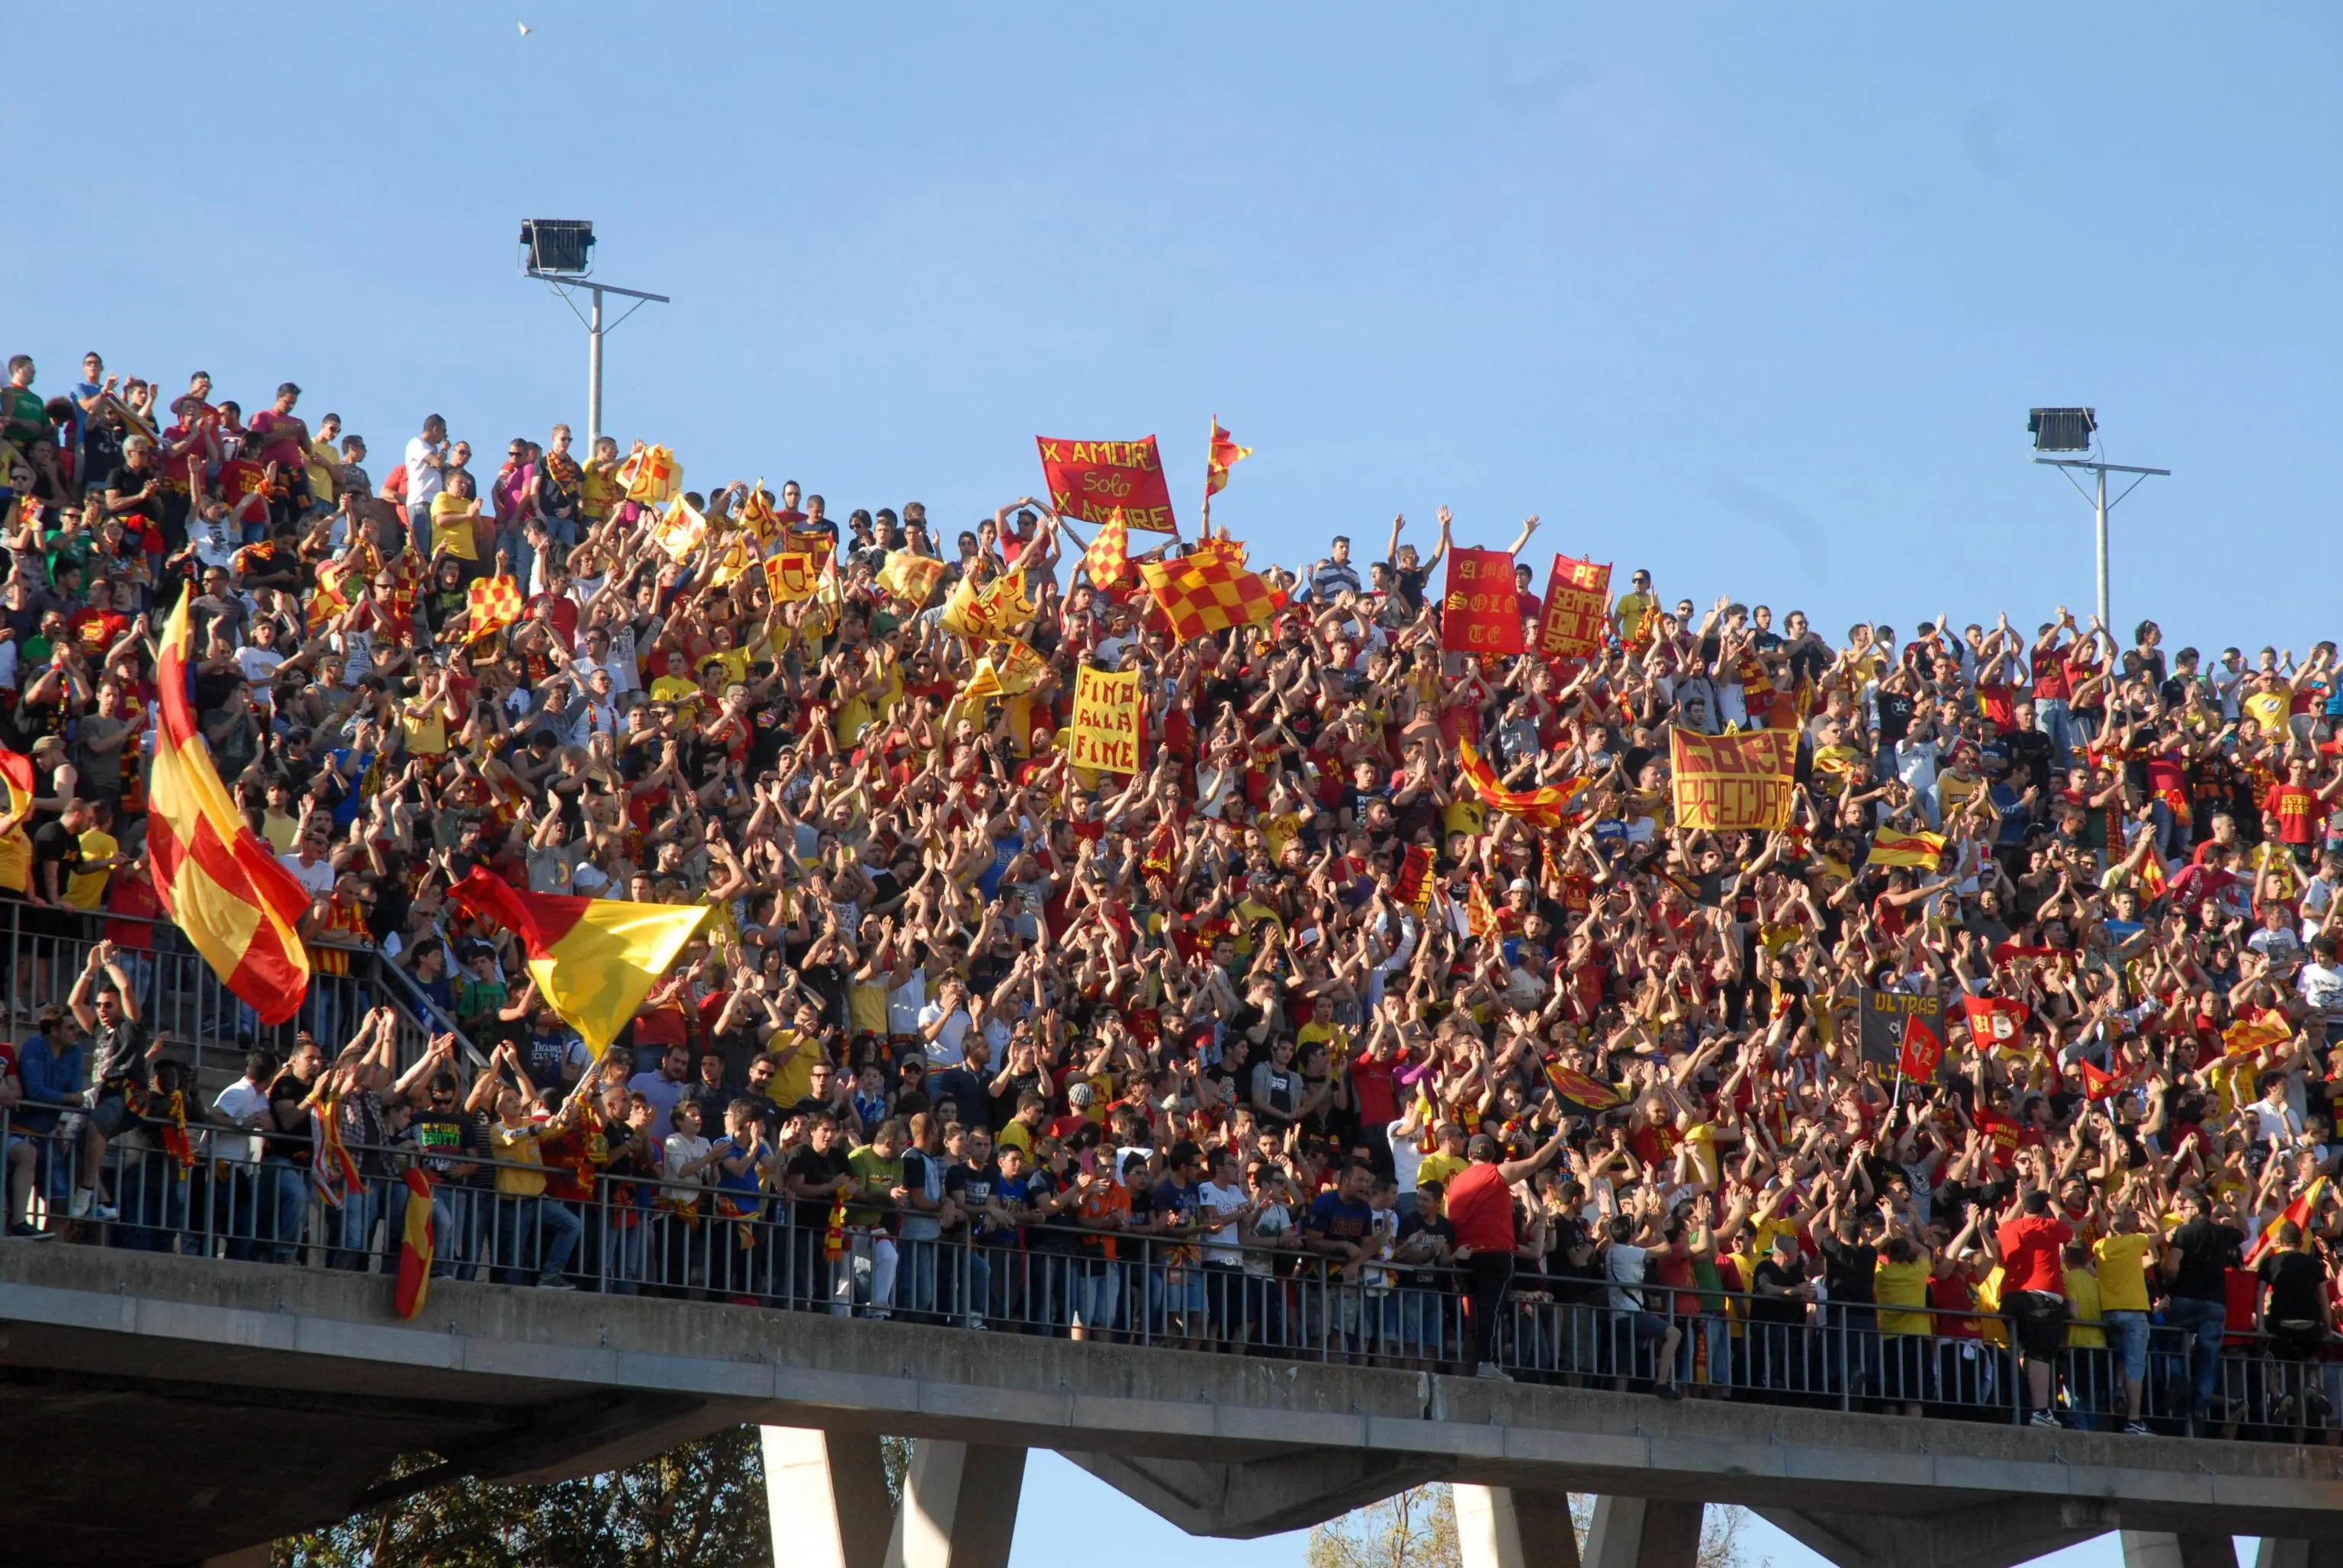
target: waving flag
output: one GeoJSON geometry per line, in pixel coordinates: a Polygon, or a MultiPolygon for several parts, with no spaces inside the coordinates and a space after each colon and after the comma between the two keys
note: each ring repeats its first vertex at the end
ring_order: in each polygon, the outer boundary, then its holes
{"type": "Polygon", "coordinates": [[[1093,587],[1102,591],[1119,587],[1129,572],[1128,528],[1118,508],[1110,516],[1084,552],[1083,562],[1085,572],[1093,587]]]}
{"type": "Polygon", "coordinates": [[[2085,1099],[2089,1101],[2102,1101],[2114,1096],[2121,1081],[2120,1075],[2102,1070],[2087,1060],[2077,1063],[2085,1089],[2085,1099]]]}
{"type": "Polygon", "coordinates": [[[662,976],[709,913],[708,906],[676,906],[522,892],[477,867],[449,890],[461,907],[517,934],[528,951],[528,969],[547,1004],[577,1031],[596,1059],[634,1016],[653,984],[662,976]]]}
{"type": "Polygon", "coordinates": [[[4,832],[26,819],[31,813],[37,789],[35,769],[30,757],[0,746],[0,779],[7,786],[8,797],[5,811],[0,811],[0,832],[4,832]]]}
{"type": "Polygon", "coordinates": [[[1266,621],[1288,602],[1284,590],[1273,588],[1262,577],[1217,558],[1190,558],[1139,563],[1140,575],[1177,638],[1191,641],[1232,627],[1266,621]]]}
{"type": "Polygon", "coordinates": [[[1973,1043],[1980,1049],[1999,1049],[2013,1046],[2018,1040],[2030,1010],[2026,1003],[2007,998],[1964,996],[1961,1004],[1973,1043]]]}
{"type": "Polygon", "coordinates": [[[1517,818],[1528,826],[1548,831],[1559,830],[1571,802],[1586,786],[1587,780],[1581,777],[1525,790],[1504,789],[1472,742],[1460,738],[1457,742],[1463,774],[1483,801],[1493,809],[1517,818]]]}
{"type": "Polygon", "coordinates": [[[679,562],[688,559],[698,548],[707,533],[708,522],[704,515],[679,495],[659,516],[650,529],[652,540],[673,559],[679,562]]]}
{"type": "Polygon", "coordinates": [[[218,776],[196,724],[190,694],[188,607],[193,595],[181,595],[163,629],[156,678],[160,715],[150,786],[148,848],[156,890],[166,912],[209,963],[226,988],[271,1025],[293,1017],[309,984],[310,960],[297,928],[310,908],[311,899],[246,824],[218,776]]]}
{"type": "Polygon", "coordinates": [[[400,1319],[412,1320],[420,1312],[427,1301],[435,1251],[432,1221],[434,1181],[425,1171],[410,1168],[402,1174],[408,1193],[399,1249],[394,1305],[400,1319]]]}
{"type": "Polygon", "coordinates": [[[2292,1039],[2293,1031],[2281,1016],[2274,1012],[2267,1012],[2257,1019],[2234,1022],[2222,1034],[2227,1055],[2234,1057],[2257,1054],[2261,1050],[2283,1045],[2292,1039]]]}
{"type": "Polygon", "coordinates": [[[1933,1080],[1945,1050],[1944,1040],[1917,1014],[1906,1018],[1898,1059],[1898,1071],[1904,1079],[1924,1084],[1933,1080]]]}
{"type": "Polygon", "coordinates": [[[519,618],[524,605],[517,580],[508,575],[475,579],[467,589],[467,643],[478,642],[510,626],[519,618]]]}
{"type": "Polygon", "coordinates": [[[1206,486],[1207,498],[1221,491],[1228,482],[1229,471],[1233,465],[1252,454],[1252,449],[1236,444],[1230,432],[1219,425],[1215,414],[1212,419],[1206,486]]]}
{"type": "Polygon", "coordinates": [[[1547,1063],[1544,1070],[1550,1085],[1558,1095],[1593,1112],[1599,1112],[1621,1104],[1621,1096],[1608,1085],[1582,1071],[1554,1063],[1547,1063]]]}
{"type": "Polygon", "coordinates": [[[681,496],[683,469],[669,447],[652,445],[630,455],[620,466],[614,478],[621,493],[628,499],[647,505],[660,506],[681,496]]]}
{"type": "Polygon", "coordinates": [[[876,579],[880,588],[909,603],[915,611],[925,608],[947,569],[941,561],[915,553],[904,548],[890,551],[876,579]]]}
{"type": "Polygon", "coordinates": [[[1433,851],[1427,845],[1413,844],[1408,847],[1394,879],[1393,892],[1395,900],[1422,916],[1428,910],[1433,864],[1433,851]]]}
{"type": "Polygon", "coordinates": [[[1875,835],[1867,864],[1873,867],[1905,867],[1930,869],[1936,868],[1947,842],[1942,835],[1926,831],[1883,828],[1875,835]]]}
{"type": "Polygon", "coordinates": [[[2243,1253],[2243,1266],[2248,1270],[2254,1269],[2262,1254],[2276,1244],[2275,1236],[2278,1224],[2290,1221],[2307,1235],[2328,1185],[2328,1178],[2320,1176],[2300,1195],[2287,1206],[2278,1216],[2256,1237],[2243,1253]]]}

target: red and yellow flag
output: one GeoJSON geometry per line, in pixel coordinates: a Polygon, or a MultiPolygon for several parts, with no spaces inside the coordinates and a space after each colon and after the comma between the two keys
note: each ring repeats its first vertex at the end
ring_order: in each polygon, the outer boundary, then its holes
{"type": "Polygon", "coordinates": [[[1549,1083],[1557,1094],[1594,1112],[1609,1110],[1621,1102],[1621,1096],[1611,1087],[1584,1072],[1550,1061],[1544,1069],[1549,1083]]]}
{"type": "Polygon", "coordinates": [[[1395,900],[1420,916],[1426,912],[1430,899],[1433,857],[1430,847],[1421,844],[1411,844],[1407,849],[1394,879],[1393,893],[1395,900]]]}
{"type": "Polygon", "coordinates": [[[1498,918],[1483,879],[1475,875],[1468,884],[1466,906],[1468,934],[1476,940],[1499,930],[1498,918]]]}
{"type": "Polygon", "coordinates": [[[915,611],[925,608],[945,572],[944,563],[901,548],[890,551],[876,579],[880,588],[909,603],[915,611]]]}
{"type": "Polygon", "coordinates": [[[769,593],[774,604],[794,603],[812,598],[820,586],[820,572],[812,556],[798,552],[784,552],[764,559],[762,567],[769,593]]]}
{"type": "Polygon", "coordinates": [[[1191,641],[1232,627],[1266,621],[1288,602],[1284,590],[1272,588],[1264,578],[1215,556],[1138,563],[1140,575],[1177,638],[1191,641]]]}
{"type": "Polygon", "coordinates": [[[709,913],[709,906],[676,906],[522,892],[478,867],[449,890],[461,907],[517,934],[527,950],[528,970],[548,1005],[578,1032],[597,1060],[613,1038],[630,1021],[653,984],[662,976],[709,913]]]}
{"type": "Polygon", "coordinates": [[[270,848],[249,829],[219,778],[196,724],[191,699],[188,606],[193,595],[182,595],[163,628],[156,677],[160,718],[151,776],[148,848],[156,890],[166,912],[211,965],[227,989],[272,1025],[295,1014],[309,983],[310,960],[297,929],[312,904],[307,893],[277,861],[270,848]]]}
{"type": "Polygon", "coordinates": [[[1129,573],[1128,528],[1119,508],[1115,508],[1083,553],[1083,563],[1086,574],[1093,587],[1102,591],[1119,587],[1129,573]]]}
{"type": "Polygon", "coordinates": [[[433,1179],[424,1171],[411,1168],[402,1174],[408,1191],[399,1250],[394,1305],[398,1316],[404,1320],[415,1319],[427,1302],[434,1257],[434,1239],[432,1226],[433,1179]]]}
{"type": "Polygon", "coordinates": [[[1936,868],[1946,844],[1946,839],[1941,835],[1923,830],[1908,830],[1893,828],[1882,828],[1875,836],[1867,864],[1874,867],[1906,867],[1928,869],[1936,868]]]}
{"type": "Polygon", "coordinates": [[[2227,1056],[2242,1056],[2257,1054],[2263,1050],[2283,1045],[2292,1039],[2293,1031],[2279,1014],[2272,1010],[2254,1019],[2233,1022],[2222,1034],[2227,1056]]]}
{"type": "Polygon", "coordinates": [[[2243,1265],[2248,1270],[2253,1269],[2263,1253],[2276,1244],[2275,1232],[2280,1223],[2290,1221],[2307,1235],[2328,1185],[2329,1178],[2321,1176],[2315,1179],[2309,1187],[2285,1208],[2278,1216],[2254,1239],[2243,1253],[2243,1265]]]}
{"type": "Polygon", "coordinates": [[[9,795],[4,813],[0,811],[0,832],[4,832],[25,820],[33,811],[33,803],[37,794],[37,782],[35,766],[29,757],[0,746],[0,782],[5,782],[9,795]]]}
{"type": "Polygon", "coordinates": [[[1523,790],[1503,789],[1472,741],[1460,738],[1457,743],[1462,772],[1482,800],[1493,809],[1515,817],[1533,828],[1554,832],[1561,828],[1571,801],[1585,789],[1588,781],[1582,777],[1523,790]]]}
{"type": "Polygon", "coordinates": [[[523,600],[517,580],[508,575],[475,579],[468,589],[466,643],[478,642],[518,622],[522,613],[523,600]]]}
{"type": "Polygon", "coordinates": [[[1230,432],[1219,425],[1216,414],[1212,419],[1206,486],[1207,498],[1221,491],[1228,482],[1229,471],[1233,465],[1252,454],[1252,449],[1236,444],[1230,432]]]}
{"type": "Polygon", "coordinates": [[[2102,1070],[2087,1060],[2077,1063],[2085,1088],[2085,1099],[2089,1101],[2101,1101],[2113,1097],[2121,1081],[2118,1074],[2102,1070]]]}

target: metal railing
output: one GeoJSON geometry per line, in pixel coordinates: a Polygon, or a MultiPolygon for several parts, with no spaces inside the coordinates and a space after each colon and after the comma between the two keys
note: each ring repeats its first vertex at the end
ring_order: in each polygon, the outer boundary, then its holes
{"type": "MultiPolygon", "coordinates": [[[[749,1190],[525,1165],[404,1145],[350,1149],[365,1175],[359,1190],[328,1203],[306,1160],[262,1152],[248,1131],[196,1127],[183,1158],[155,1120],[102,1144],[77,1118],[44,1129],[0,1114],[12,1223],[25,1218],[98,1244],[395,1275],[410,1191],[397,1173],[417,1161],[431,1169],[435,1274],[509,1285],[538,1284],[1296,1360],[1471,1372],[1474,1358],[1468,1272],[1377,1257],[1344,1264],[1294,1238],[1279,1246],[1037,1224],[944,1235],[916,1213],[885,1218],[859,1204],[833,1229],[830,1201],[749,1190]],[[87,1179],[101,1191],[91,1219],[73,1220],[70,1193],[87,1179]]],[[[2011,1422],[2029,1418],[2013,1318],[1975,1308],[1885,1307],[1895,1332],[1882,1331],[1879,1308],[1676,1285],[1516,1273],[1495,1316],[1492,1360],[1514,1379],[1770,1403],[2011,1422]]],[[[2063,1425],[2107,1432],[2133,1420],[2127,1362],[2139,1369],[2137,1418],[2157,1432],[2301,1439],[2343,1431],[2343,1370],[2335,1345],[2123,1321],[2070,1324],[2055,1364],[2054,1408],[2063,1425]]]]}

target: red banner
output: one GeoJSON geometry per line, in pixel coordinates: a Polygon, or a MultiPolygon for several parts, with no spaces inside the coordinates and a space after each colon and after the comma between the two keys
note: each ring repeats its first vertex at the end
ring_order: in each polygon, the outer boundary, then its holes
{"type": "Polygon", "coordinates": [[[2030,1009],[2023,1002],[2005,998],[1966,996],[1961,1003],[1974,1045],[1980,1049],[2002,1049],[2015,1046],[2021,1035],[2030,1009]]]}
{"type": "Polygon", "coordinates": [[[1609,607],[1610,563],[1599,566],[1557,554],[1554,562],[1538,632],[1538,652],[1552,658],[1584,658],[1600,652],[1604,645],[1609,607]]]}
{"type": "Polygon", "coordinates": [[[1119,509],[1128,528],[1176,535],[1168,487],[1154,435],[1137,441],[1081,441],[1036,437],[1052,509],[1062,516],[1084,523],[1105,523],[1119,509]]]}
{"type": "Polygon", "coordinates": [[[1446,649],[1478,654],[1516,654],[1524,651],[1512,554],[1491,549],[1456,548],[1450,553],[1445,590],[1441,608],[1442,647],[1446,649]]]}

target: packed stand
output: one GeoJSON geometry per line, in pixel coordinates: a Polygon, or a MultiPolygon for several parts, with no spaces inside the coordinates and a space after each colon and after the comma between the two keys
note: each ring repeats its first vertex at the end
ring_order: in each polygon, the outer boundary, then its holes
{"type": "Polygon", "coordinates": [[[793,483],[770,500],[741,483],[686,498],[708,528],[679,549],[659,508],[628,499],[618,443],[513,439],[491,471],[434,416],[382,462],[287,383],[251,416],[197,374],[176,399],[89,357],[70,392],[47,397],[20,356],[5,393],[0,740],[33,758],[36,782],[0,844],[15,1043],[4,1048],[9,1232],[390,1271],[425,1171],[435,1274],[1624,1388],[2085,1427],[2332,1437],[2336,1400],[2329,1023],[2343,1021],[2336,649],[2167,654],[2152,621],[2123,646],[2096,620],[1856,625],[1834,647],[1796,611],[1665,598],[1637,571],[1584,659],[1445,651],[1438,578],[1452,525],[1421,555],[1396,519],[1378,560],[1337,537],[1265,620],[1182,642],[1136,584],[1093,588],[1073,526],[1027,498],[946,541],[917,503],[837,518],[793,483]],[[192,594],[202,730],[248,819],[308,890],[316,995],[290,1044],[230,1008],[199,1030],[250,1049],[234,1081],[199,1084],[156,960],[175,950],[142,856],[156,624],[192,594]],[[709,930],[598,1060],[537,996],[515,942],[446,897],[477,866],[528,890],[713,907],[709,930]],[[1795,735],[1792,819],[1776,833],[1702,834],[1674,822],[1670,731],[1795,735]],[[1140,671],[1144,743],[1131,776],[1078,768],[1061,747],[1081,667],[1140,671]],[[1033,613],[989,643],[945,628],[947,598],[1018,575],[1033,613]],[[1511,789],[1582,781],[1553,826],[1489,809],[1459,764],[1468,740],[1511,789]],[[1864,1012],[1933,1018],[1943,1061],[1912,1078],[1864,1048],[1864,1012]],[[725,548],[812,551],[824,582],[800,598],[725,548]],[[487,631],[476,584],[514,578],[518,618],[487,631]],[[401,1007],[436,1031],[401,1060],[401,1007]]]}

